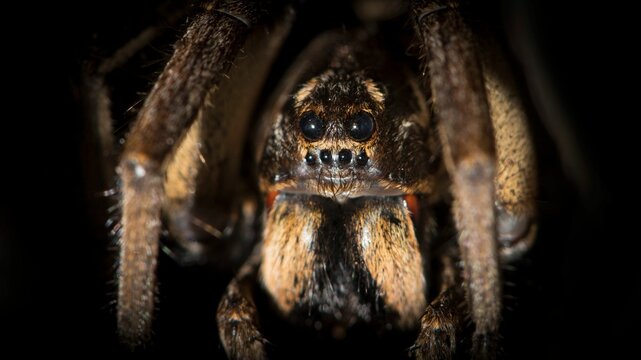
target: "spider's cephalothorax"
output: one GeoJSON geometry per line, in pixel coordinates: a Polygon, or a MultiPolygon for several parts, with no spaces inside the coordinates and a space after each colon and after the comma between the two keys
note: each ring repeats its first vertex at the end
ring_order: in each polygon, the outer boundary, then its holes
{"type": "Polygon", "coordinates": [[[300,58],[304,59],[305,68],[296,67],[296,72],[303,72],[297,80],[287,80],[285,94],[291,95],[278,111],[260,163],[261,185],[265,191],[314,194],[333,198],[340,202],[348,198],[377,195],[385,196],[426,191],[428,186],[429,156],[427,129],[429,117],[426,100],[414,75],[401,64],[393,62],[373,41],[352,36],[329,34],[316,40],[300,58]]]}
{"type": "MultiPolygon", "coordinates": [[[[293,25],[295,9],[278,1],[220,0],[201,5],[139,112],[116,168],[122,186],[118,273],[118,328],[123,340],[135,347],[149,339],[152,324],[161,220],[166,219],[170,234],[190,254],[201,255],[203,248],[198,226],[219,237],[227,233],[210,230],[234,219],[238,237],[258,244],[222,295],[216,316],[222,344],[231,359],[265,358],[265,344],[254,299],[255,284],[261,285],[279,313],[290,320],[311,317],[342,326],[383,321],[405,329],[419,328],[413,354],[420,358],[448,358],[455,352],[458,330],[471,319],[473,355],[493,356],[502,312],[500,264],[518,258],[532,243],[536,229],[534,204],[535,184],[534,157],[523,107],[500,49],[484,31],[473,32],[460,14],[458,1],[412,0],[406,8],[383,1],[354,1],[364,22],[405,15],[413,25],[421,64],[418,71],[404,64],[405,54],[389,54],[375,40],[375,29],[324,33],[311,43],[291,66],[264,110],[262,124],[251,123],[272,64],[293,25]],[[431,207],[436,202],[449,207],[458,236],[438,251],[427,251],[436,244],[426,236],[431,207]],[[247,181],[257,181],[265,206],[261,232],[254,232],[255,206],[239,206],[247,197],[247,181]],[[256,143],[258,171],[241,171],[243,151],[256,143]],[[259,128],[256,142],[247,129],[259,128]]],[[[109,130],[110,121],[104,76],[141,46],[151,33],[146,32],[100,66],[88,83],[87,107],[97,128],[109,130]]],[[[110,144],[109,131],[102,131],[104,144],[110,144]]],[[[430,227],[437,234],[441,224],[430,227]]]]}
{"type": "Polygon", "coordinates": [[[391,61],[377,44],[366,36],[331,33],[318,38],[300,58],[304,65],[294,64],[296,79],[286,77],[283,101],[276,103],[270,123],[270,132],[260,162],[262,190],[275,200],[268,210],[264,231],[260,275],[262,284],[285,315],[297,309],[303,314],[315,313],[348,326],[358,320],[370,321],[386,312],[394,315],[402,326],[416,325],[426,303],[426,282],[423,272],[423,262],[407,202],[400,196],[427,193],[429,181],[428,115],[425,98],[414,75],[401,64],[391,61]]]}

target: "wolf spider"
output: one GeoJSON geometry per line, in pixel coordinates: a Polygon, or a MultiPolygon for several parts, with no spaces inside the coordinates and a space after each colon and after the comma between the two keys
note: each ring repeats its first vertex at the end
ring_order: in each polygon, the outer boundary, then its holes
{"type": "MultiPolygon", "coordinates": [[[[466,23],[457,1],[414,1],[391,8],[401,11],[414,26],[419,62],[395,53],[374,26],[328,31],[314,39],[291,65],[254,121],[265,80],[293,24],[297,8],[244,0],[223,0],[202,4],[145,101],[126,140],[117,168],[121,186],[117,316],[119,333],[125,342],[135,347],[149,340],[152,326],[159,240],[163,218],[172,236],[193,259],[205,255],[202,227],[224,238],[218,228],[235,229],[238,237],[251,236],[255,247],[225,291],[218,306],[217,319],[221,343],[230,358],[263,358],[267,355],[255,299],[256,292],[264,295],[279,316],[297,325],[310,319],[326,328],[346,330],[356,324],[418,330],[412,353],[419,358],[447,358],[453,355],[466,318],[473,328],[472,355],[494,357],[502,309],[501,264],[517,259],[531,246],[536,231],[534,202],[535,188],[534,155],[523,108],[509,69],[496,44],[466,23]],[[455,241],[439,240],[440,225],[432,220],[438,203],[449,207],[457,233],[455,241]],[[252,148],[253,170],[244,170],[246,148],[252,148]],[[257,237],[242,228],[260,227],[257,237]],[[258,191],[246,191],[256,183],[258,191]]],[[[97,92],[94,109],[105,111],[104,93],[97,92]]]]}

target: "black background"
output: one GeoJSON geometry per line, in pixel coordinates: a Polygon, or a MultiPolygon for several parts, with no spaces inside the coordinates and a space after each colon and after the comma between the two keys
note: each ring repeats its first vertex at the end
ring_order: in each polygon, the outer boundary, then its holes
{"type": "MultiPolygon", "coordinates": [[[[629,112],[635,92],[623,86],[635,86],[629,62],[628,21],[623,21],[624,6],[580,8],[581,2],[560,4],[552,1],[486,2],[489,8],[502,10],[500,21],[524,65],[537,112],[546,119],[534,125],[541,176],[541,225],[538,243],[514,276],[515,285],[506,289],[508,307],[504,329],[506,358],[551,358],[588,355],[602,350],[617,358],[638,339],[640,279],[634,243],[639,240],[636,193],[634,124],[639,113],[629,112]],[[560,162],[568,146],[580,155],[560,162]],[[570,128],[571,138],[557,131],[559,122],[570,128]],[[577,173],[576,164],[586,169],[577,173]]],[[[4,69],[6,93],[3,120],[2,205],[0,223],[0,353],[15,347],[27,352],[102,354],[123,351],[116,343],[113,273],[113,246],[96,215],[103,213],[106,201],[89,190],[87,169],[95,165],[86,146],[87,129],[79,107],[77,81],[84,61],[105,55],[159,17],[154,1],[132,2],[97,1],[79,6],[52,4],[7,12],[6,16],[15,16],[20,25],[5,23],[3,56],[8,62],[4,69]]],[[[210,269],[180,268],[164,256],[160,267],[161,289],[158,328],[151,352],[202,353],[209,357],[222,355],[213,324],[217,297],[228,277],[210,269]]],[[[339,355],[368,353],[363,349],[340,349],[339,355]]],[[[168,48],[158,48],[158,60],[166,59],[168,48]]]]}

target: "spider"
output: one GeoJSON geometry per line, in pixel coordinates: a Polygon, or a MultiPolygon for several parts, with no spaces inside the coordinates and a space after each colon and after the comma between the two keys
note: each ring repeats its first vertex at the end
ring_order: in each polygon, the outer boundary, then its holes
{"type": "MultiPolygon", "coordinates": [[[[495,357],[502,306],[501,264],[517,260],[532,244],[536,233],[534,197],[536,192],[534,158],[525,112],[508,65],[493,39],[465,22],[458,1],[354,2],[361,26],[323,31],[302,50],[273,89],[262,89],[293,27],[299,5],[239,0],[221,0],[201,4],[142,106],[127,138],[117,166],[121,194],[117,310],[118,329],[123,341],[134,347],[149,342],[153,321],[157,258],[163,222],[187,259],[202,259],[207,253],[204,239],[210,234],[253,247],[218,302],[217,319],[220,340],[230,359],[266,358],[268,338],[262,333],[258,300],[265,297],[270,309],[292,325],[325,328],[337,339],[359,324],[392,331],[415,331],[415,340],[410,352],[418,358],[448,358],[454,355],[465,324],[472,328],[472,355],[480,357],[495,357]],[[415,59],[398,51],[402,39],[392,39],[381,29],[386,10],[408,19],[415,33],[415,59]],[[457,233],[451,240],[442,235],[448,220],[436,221],[439,207],[446,207],[457,233]],[[272,93],[266,101],[262,92],[272,93]]],[[[100,81],[96,81],[93,107],[97,118],[104,118],[106,94],[100,81]]],[[[98,70],[102,76],[117,65],[115,60],[98,70]]],[[[135,51],[125,46],[123,54],[135,51]]]]}

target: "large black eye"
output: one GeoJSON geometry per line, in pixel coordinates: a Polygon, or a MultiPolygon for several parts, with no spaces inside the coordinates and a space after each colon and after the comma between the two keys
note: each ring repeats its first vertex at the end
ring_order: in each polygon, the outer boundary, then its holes
{"type": "Polygon", "coordinates": [[[300,121],[300,127],[303,134],[305,138],[311,141],[315,141],[320,139],[324,132],[324,125],[323,121],[319,117],[312,113],[307,113],[300,121]]]}
{"type": "Polygon", "coordinates": [[[357,141],[363,141],[369,139],[372,135],[374,131],[374,121],[372,117],[368,114],[363,112],[358,114],[353,118],[349,124],[349,133],[350,137],[357,141]]]}

